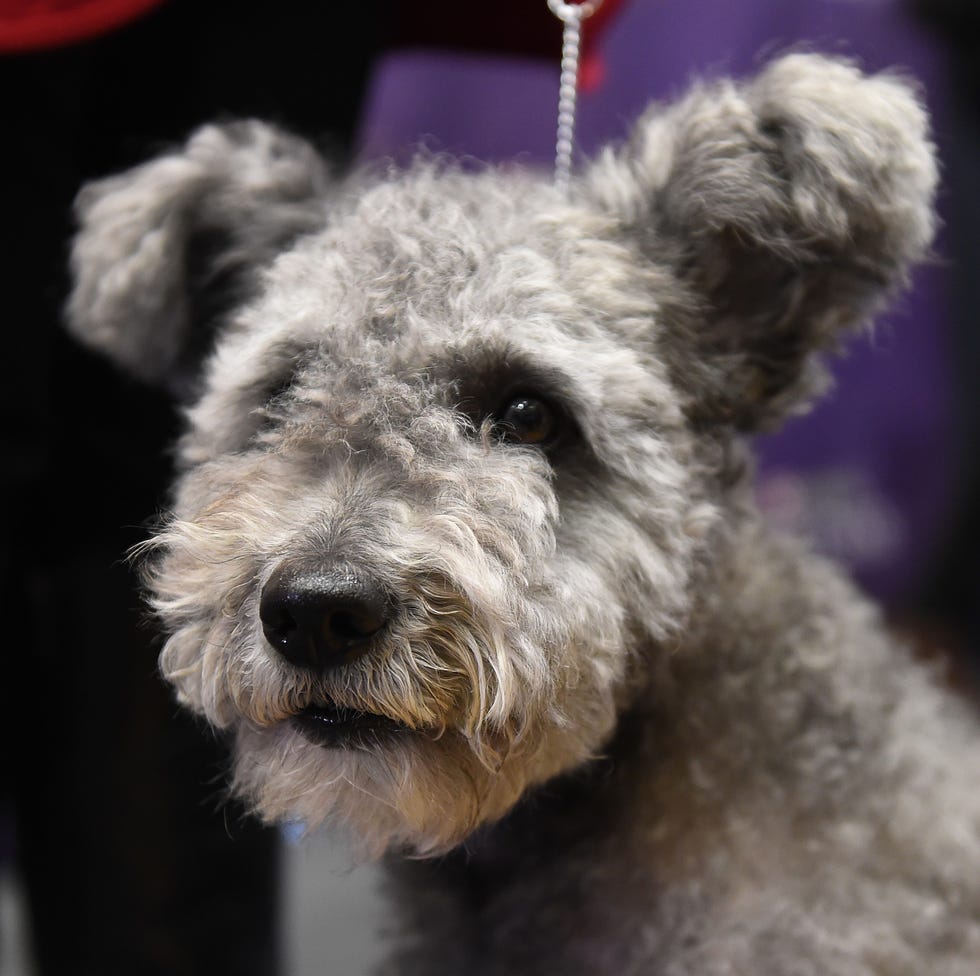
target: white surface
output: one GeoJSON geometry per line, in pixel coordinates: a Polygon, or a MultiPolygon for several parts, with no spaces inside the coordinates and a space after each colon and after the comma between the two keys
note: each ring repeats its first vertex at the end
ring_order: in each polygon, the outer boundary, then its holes
{"type": "Polygon", "coordinates": [[[17,877],[7,867],[1,867],[0,872],[0,976],[30,976],[34,971],[28,943],[23,889],[17,877]]]}
{"type": "Polygon", "coordinates": [[[284,852],[283,940],[286,947],[284,976],[368,976],[384,953],[378,934],[383,918],[382,903],[378,894],[378,871],[373,865],[351,868],[350,857],[328,837],[314,837],[297,843],[287,843],[284,852]]]}

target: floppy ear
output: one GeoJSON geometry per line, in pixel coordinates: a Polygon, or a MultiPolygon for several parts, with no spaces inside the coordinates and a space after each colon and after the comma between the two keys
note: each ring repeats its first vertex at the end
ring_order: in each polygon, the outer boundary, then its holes
{"type": "Polygon", "coordinates": [[[937,170],[924,111],[908,85],[892,75],[864,76],[849,63],[796,53],[774,62],[755,80],[742,86],[727,81],[697,88],[671,108],[650,110],[638,124],[625,148],[605,151],[586,176],[586,191],[615,218],[623,233],[634,236],[649,257],[671,268],[702,304],[697,315],[668,340],[681,345],[677,382],[687,391],[694,419],[750,429],[771,426],[822,387],[825,375],[813,353],[834,345],[840,334],[865,322],[887,295],[905,282],[910,264],[923,255],[934,233],[933,199],[937,170]]]}
{"type": "Polygon", "coordinates": [[[254,120],[197,129],[184,147],[124,173],[85,186],[74,204],[79,227],[70,256],[74,282],[67,309],[69,328],[80,340],[104,352],[141,379],[185,391],[195,367],[207,348],[214,323],[222,311],[247,295],[255,270],[272,259],[290,240],[325,223],[326,165],[308,143],[254,120]]]}

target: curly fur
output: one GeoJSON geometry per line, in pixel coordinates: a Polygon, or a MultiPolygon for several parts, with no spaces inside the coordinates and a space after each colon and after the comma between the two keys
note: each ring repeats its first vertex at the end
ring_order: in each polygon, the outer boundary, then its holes
{"type": "Polygon", "coordinates": [[[234,786],[263,817],[342,824],[367,856],[385,855],[403,913],[390,972],[826,976],[968,976],[980,955],[980,771],[974,718],[885,636],[876,614],[830,567],[764,529],[747,496],[749,466],[740,436],[800,411],[825,382],[818,354],[863,324],[923,254],[932,236],[936,170],[923,112],[907,83],[809,55],[790,55],[749,83],[700,86],[672,107],[650,109],[625,146],[608,148],[564,197],[536,175],[511,171],[466,173],[444,161],[420,160],[411,170],[332,185],[308,147],[259,123],[204,129],[171,155],[82,191],[71,312],[74,330],[144,376],[167,382],[194,357],[193,328],[214,281],[185,275],[194,229],[217,231],[215,261],[245,282],[218,327],[182,441],[172,516],[148,545],[147,588],[168,636],[160,666],[184,703],[235,736],[234,786]],[[320,565],[338,561],[366,569],[398,609],[367,655],[324,673],[301,669],[272,651],[258,614],[263,588],[284,562],[320,565]],[[347,748],[316,745],[298,732],[294,716],[323,701],[396,719],[400,730],[347,748]],[[501,441],[494,419],[509,397],[531,391],[565,419],[565,438],[551,450],[501,441]]]}

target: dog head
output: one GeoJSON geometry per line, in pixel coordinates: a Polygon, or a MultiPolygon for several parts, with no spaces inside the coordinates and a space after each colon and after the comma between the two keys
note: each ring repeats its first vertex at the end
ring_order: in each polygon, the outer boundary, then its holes
{"type": "Polygon", "coordinates": [[[739,435],[770,426],[806,403],[824,382],[817,354],[867,318],[929,244],[935,171],[923,113],[907,86],[890,77],[863,78],[851,65],[796,54],[775,63],[749,85],[714,84],[641,118],[626,146],[606,149],[563,197],[544,178],[512,171],[467,173],[442,162],[420,161],[408,172],[335,184],[310,146],[255,122],[202,129],[179,151],[85,189],[79,197],[70,321],[75,332],[142,376],[193,392],[171,516],[150,545],[147,584],[168,636],[160,664],[184,703],[235,734],[235,784],[263,816],[346,823],[372,854],[394,846],[439,853],[506,812],[527,789],[594,757],[682,634],[699,597],[699,581],[737,508],[739,435]]]}

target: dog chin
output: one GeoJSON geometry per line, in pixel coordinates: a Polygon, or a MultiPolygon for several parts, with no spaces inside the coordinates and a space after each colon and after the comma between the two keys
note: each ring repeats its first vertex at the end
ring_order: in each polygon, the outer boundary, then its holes
{"type": "Polygon", "coordinates": [[[301,821],[308,832],[324,826],[342,831],[357,858],[371,860],[395,850],[423,857],[443,855],[466,840],[474,831],[505,816],[528,789],[588,759],[591,747],[569,729],[534,727],[521,742],[481,744],[452,727],[440,733],[404,727],[390,718],[319,705],[320,715],[295,715],[275,725],[263,727],[244,722],[237,728],[234,789],[266,822],[301,821]]]}
{"type": "MultiPolygon", "coordinates": [[[[362,729],[337,736],[337,741],[325,744],[293,718],[272,727],[240,726],[237,733],[234,788],[266,822],[301,821],[309,832],[323,825],[343,830],[357,856],[369,860],[395,849],[429,857],[451,850],[483,823],[500,818],[515,803],[527,782],[525,764],[508,760],[497,772],[488,771],[462,737],[450,731],[438,738],[402,727],[377,733],[362,729]]],[[[325,734],[329,740],[337,734],[333,729],[325,734]]]]}

